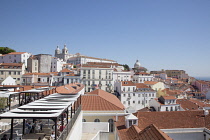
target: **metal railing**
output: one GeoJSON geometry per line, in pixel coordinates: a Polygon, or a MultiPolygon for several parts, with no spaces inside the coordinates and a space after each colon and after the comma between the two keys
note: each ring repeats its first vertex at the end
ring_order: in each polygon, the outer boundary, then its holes
{"type": "Polygon", "coordinates": [[[67,136],[68,138],[68,134],[69,134],[77,119],[77,118],[79,115],[81,111],[81,105],[80,105],[73,116],[70,120],[68,124],[67,124],[65,128],[60,135],[58,139],[59,140],[66,140],[67,136]]]}

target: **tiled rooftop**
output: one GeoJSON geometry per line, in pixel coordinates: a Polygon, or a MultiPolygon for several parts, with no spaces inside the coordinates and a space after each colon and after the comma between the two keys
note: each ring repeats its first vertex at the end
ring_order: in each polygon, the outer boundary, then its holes
{"type": "Polygon", "coordinates": [[[124,110],[124,106],[123,105],[118,98],[110,93],[104,91],[100,89],[98,89],[82,96],[82,110],[88,111],[91,110],[98,111],[107,110],[105,111],[112,110],[124,110]]]}
{"type": "Polygon", "coordinates": [[[164,129],[185,128],[210,128],[210,115],[204,115],[204,110],[199,110],[201,111],[183,111],[163,112],[138,112],[133,114],[138,117],[138,128],[137,126],[133,126],[128,129],[126,129],[125,122],[125,116],[119,116],[116,122],[115,123],[120,139],[125,140],[129,140],[133,139],[138,140],[143,140],[147,138],[149,139],[147,140],[153,139],[170,140],[172,139],[160,130],[160,129],[164,129]],[[155,137],[157,138],[153,138],[153,136],[155,137]],[[158,135],[153,135],[156,134],[158,135]]]}
{"type": "Polygon", "coordinates": [[[11,54],[23,54],[27,52],[10,52],[12,53],[8,53],[11,54]]]}
{"type": "Polygon", "coordinates": [[[136,88],[151,88],[146,85],[142,83],[136,83],[136,88]]]}
{"type": "Polygon", "coordinates": [[[205,118],[210,118],[210,115],[204,116],[204,112],[203,110],[201,111],[182,111],[164,112],[139,112],[135,113],[135,114],[139,120],[138,121],[138,125],[140,129],[144,129],[146,127],[151,124],[153,124],[159,128],[159,129],[163,129],[182,128],[198,128],[205,127],[205,118]]]}
{"type": "Polygon", "coordinates": [[[84,88],[84,85],[79,83],[72,83],[62,86],[56,88],[56,92],[62,94],[76,94],[84,88]]]}
{"type": "Polygon", "coordinates": [[[123,87],[124,86],[136,86],[134,85],[136,84],[131,81],[121,81],[123,87]]]}
{"type": "Polygon", "coordinates": [[[70,69],[64,68],[66,69],[63,69],[59,72],[69,72],[73,73],[73,71],[68,70],[70,69]]]}
{"type": "Polygon", "coordinates": [[[145,81],[144,84],[149,85],[154,85],[158,83],[159,82],[151,81],[145,81]]]}
{"type": "Polygon", "coordinates": [[[199,108],[199,106],[198,105],[194,103],[189,100],[185,99],[177,99],[176,103],[177,101],[177,104],[180,104],[183,109],[187,111],[188,110],[198,110],[199,108]]]}

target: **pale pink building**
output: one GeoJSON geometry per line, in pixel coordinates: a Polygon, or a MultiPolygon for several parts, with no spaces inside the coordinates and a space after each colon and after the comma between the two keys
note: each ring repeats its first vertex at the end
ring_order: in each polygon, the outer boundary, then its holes
{"type": "Polygon", "coordinates": [[[205,94],[209,89],[209,84],[207,82],[200,80],[196,80],[198,81],[195,81],[193,85],[197,87],[200,92],[204,92],[205,94]]]}

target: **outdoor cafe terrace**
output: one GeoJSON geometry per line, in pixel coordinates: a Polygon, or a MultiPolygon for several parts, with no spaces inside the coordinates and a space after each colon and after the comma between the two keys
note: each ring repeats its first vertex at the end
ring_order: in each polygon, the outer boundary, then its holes
{"type": "MultiPolygon", "coordinates": [[[[65,140],[81,110],[81,96],[76,95],[64,94],[55,93],[50,95],[21,106],[17,108],[4,113],[0,115],[0,120],[9,119],[11,120],[10,127],[12,129],[10,129],[1,133],[1,137],[5,134],[7,134],[11,140],[17,138],[15,137],[19,137],[22,139],[34,139],[43,138],[45,134],[49,137],[52,132],[54,132],[54,140],[61,139],[65,140]],[[38,125],[43,125],[43,130],[28,130],[29,128],[25,126],[30,122],[33,124],[38,125]],[[20,121],[15,121],[17,120],[22,120],[20,121]]],[[[29,92],[24,92],[27,93],[29,92]]]]}

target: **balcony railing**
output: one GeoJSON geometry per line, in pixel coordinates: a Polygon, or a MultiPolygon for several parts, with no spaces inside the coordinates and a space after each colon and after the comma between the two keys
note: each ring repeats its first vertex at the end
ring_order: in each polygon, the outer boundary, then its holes
{"type": "Polygon", "coordinates": [[[81,106],[77,108],[79,109],[77,109],[75,114],[73,116],[69,122],[66,126],[64,130],[62,132],[58,139],[59,140],[66,140],[69,134],[77,119],[77,118],[79,115],[81,111],[81,107],[81,106]]]}

